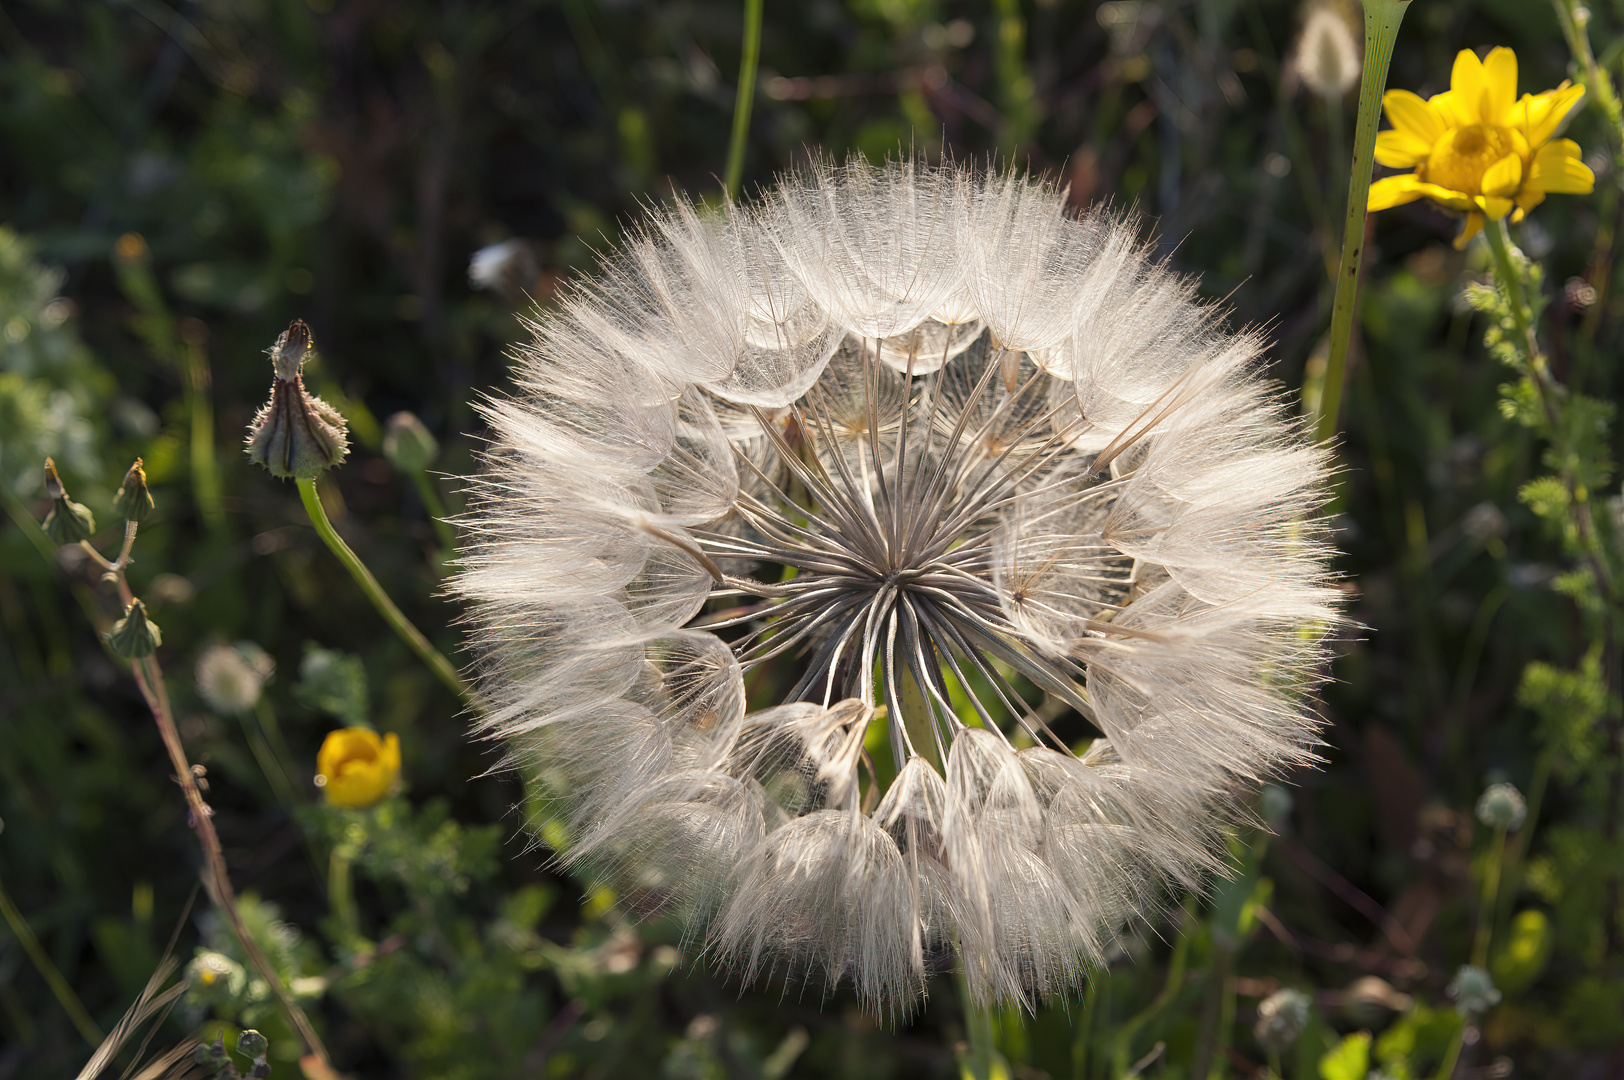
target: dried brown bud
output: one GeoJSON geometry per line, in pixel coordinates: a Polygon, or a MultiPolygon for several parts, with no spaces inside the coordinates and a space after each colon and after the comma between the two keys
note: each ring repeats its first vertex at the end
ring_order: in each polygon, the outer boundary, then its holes
{"type": "Polygon", "coordinates": [[[347,453],[347,423],[336,410],[304,389],[300,369],[313,350],[308,326],[298,319],[283,332],[269,351],[275,371],[270,400],[261,408],[249,426],[246,449],[251,459],[267,468],[274,476],[310,480],[342,461],[347,453]]]}

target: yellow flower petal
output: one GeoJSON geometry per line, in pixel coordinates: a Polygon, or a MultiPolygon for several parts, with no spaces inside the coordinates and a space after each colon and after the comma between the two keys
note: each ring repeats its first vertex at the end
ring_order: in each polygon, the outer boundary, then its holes
{"type": "Polygon", "coordinates": [[[1498,220],[1508,215],[1516,204],[1509,198],[1480,195],[1473,197],[1473,201],[1484,213],[1488,217],[1498,220]]]}
{"type": "Polygon", "coordinates": [[[1463,126],[1490,121],[1483,115],[1485,96],[1489,90],[1489,80],[1480,60],[1470,49],[1463,49],[1457,54],[1451,74],[1451,91],[1454,97],[1452,112],[1459,126],[1463,126]]]}
{"type": "Polygon", "coordinates": [[[1507,124],[1522,133],[1532,145],[1537,146],[1551,138],[1571,115],[1584,95],[1585,88],[1564,83],[1560,88],[1535,95],[1525,95],[1508,113],[1507,124]]]}
{"type": "Polygon", "coordinates": [[[1432,149],[1432,144],[1409,131],[1396,128],[1378,133],[1374,157],[1379,164],[1390,168],[1412,168],[1426,160],[1432,149]]]}
{"type": "Polygon", "coordinates": [[[1490,51],[1482,65],[1486,83],[1486,99],[1481,109],[1484,123],[1505,124],[1507,116],[1516,100],[1516,91],[1518,75],[1516,54],[1510,48],[1498,47],[1490,51]]]}
{"type": "Polygon", "coordinates": [[[318,782],[328,803],[339,807],[362,808],[373,805],[384,797],[393,785],[400,769],[400,752],[398,736],[392,733],[382,740],[370,729],[347,728],[329,732],[318,752],[318,782]]]}
{"type": "Polygon", "coordinates": [[[1463,213],[1472,210],[1475,205],[1471,196],[1453,189],[1422,181],[1418,186],[1418,190],[1422,196],[1440,204],[1448,209],[1463,213]]]}
{"type": "Polygon", "coordinates": [[[1580,158],[1580,147],[1570,139],[1559,139],[1548,143],[1539,150],[1530,169],[1528,187],[1548,193],[1590,194],[1594,187],[1594,173],[1580,158]]]}
{"type": "Polygon", "coordinates": [[[1516,154],[1507,154],[1488,168],[1483,174],[1480,185],[1483,195],[1493,197],[1508,197],[1514,195],[1522,184],[1523,170],[1523,160],[1516,154]]]}
{"type": "Polygon", "coordinates": [[[1370,186],[1366,212],[1375,212],[1406,204],[1423,197],[1422,184],[1414,174],[1412,173],[1378,179],[1370,186]]]}
{"type": "Polygon", "coordinates": [[[1525,184],[1523,190],[1517,197],[1518,210],[1513,216],[1513,222],[1520,221],[1527,212],[1533,209],[1545,200],[1545,193],[1529,184],[1525,184]]]}
{"type": "Polygon", "coordinates": [[[1443,133],[1445,126],[1440,116],[1419,96],[1407,90],[1396,89],[1385,92],[1382,101],[1383,107],[1395,130],[1412,134],[1430,146],[1443,133]]]}
{"type": "Polygon", "coordinates": [[[1467,215],[1458,234],[1453,243],[1456,250],[1464,250],[1468,243],[1483,229],[1485,221],[1482,214],[1474,212],[1467,215]]]}

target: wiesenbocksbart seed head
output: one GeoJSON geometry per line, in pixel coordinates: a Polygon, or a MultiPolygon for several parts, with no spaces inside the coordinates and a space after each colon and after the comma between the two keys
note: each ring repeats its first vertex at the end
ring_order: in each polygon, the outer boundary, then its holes
{"type": "Polygon", "coordinates": [[[474,495],[458,592],[471,603],[487,710],[480,724],[537,778],[533,816],[563,826],[562,860],[609,883],[632,913],[675,916],[717,961],[745,977],[851,984],[870,1009],[904,1015],[922,1001],[928,974],[961,961],[974,998],[1031,1003],[1078,986],[1124,928],[1222,866],[1224,836],[1260,780],[1312,759],[1318,724],[1310,697],[1336,611],[1317,519],[1328,463],[1259,374],[1259,338],[1228,332],[1190,280],[1147,258],[1132,222],[1106,211],[1070,216],[1062,190],[1021,176],[896,164],[819,168],[785,178],[751,205],[712,212],[684,202],[651,214],[596,278],[569,292],[516,355],[516,393],[485,405],[494,438],[474,495]]]}

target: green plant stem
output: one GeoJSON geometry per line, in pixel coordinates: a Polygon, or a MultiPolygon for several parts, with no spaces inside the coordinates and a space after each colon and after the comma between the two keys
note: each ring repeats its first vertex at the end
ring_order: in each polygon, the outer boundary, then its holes
{"type": "Polygon", "coordinates": [[[360,938],[359,916],[354,897],[352,877],[352,856],[348,843],[341,843],[333,849],[330,857],[328,881],[329,905],[345,936],[345,944],[350,945],[360,938]]]}
{"type": "Polygon", "coordinates": [[[1491,940],[1493,933],[1507,832],[1506,826],[1496,826],[1488,857],[1478,914],[1478,923],[1475,935],[1471,963],[1475,966],[1486,969],[1491,940]]]}
{"type": "Polygon", "coordinates": [[[448,520],[447,510],[432,477],[426,471],[417,471],[412,474],[412,478],[421,499],[435,529],[439,545],[444,551],[451,552],[455,550],[456,544],[455,531],[448,520]]]}
{"type": "Polygon", "coordinates": [[[1330,350],[1315,428],[1315,437],[1324,443],[1336,434],[1346,364],[1356,308],[1374,150],[1383,92],[1396,35],[1410,0],[1364,0],[1365,45],[1355,138],[1351,158],[1343,239],[1330,330],[1330,350]]]}
{"type": "Polygon", "coordinates": [[[104,1037],[67,980],[57,968],[36,937],[26,919],[15,905],[0,881],[0,909],[12,933],[17,939],[81,1036],[93,1046],[100,1044],[104,1037]]]}
{"type": "Polygon", "coordinates": [[[745,18],[741,58],[731,136],[725,176],[725,189],[729,200],[736,200],[741,193],[744,158],[757,79],[764,0],[745,0],[745,18]]]}
{"type": "Polygon", "coordinates": [[[194,496],[201,516],[209,529],[215,532],[223,531],[225,520],[218,470],[215,458],[214,421],[211,396],[212,378],[206,353],[200,343],[188,342],[185,346],[186,403],[190,421],[190,441],[189,452],[194,496]]]}
{"type": "Polygon", "coordinates": [[[1119,1075],[1127,1070],[1132,1049],[1132,1040],[1141,1028],[1170,1004],[1183,986],[1190,941],[1193,931],[1186,908],[1186,918],[1174,946],[1165,983],[1156,997],[1147,1007],[1120,1026],[1115,1034],[1114,1067],[1119,1075]]]}
{"type": "Polygon", "coordinates": [[[471,706],[478,705],[477,698],[443,654],[437,651],[391,600],[362,561],[335,531],[321,503],[314,479],[298,479],[297,484],[306,511],[322,540],[346,568],[378,611],[395,631],[443,683],[465,703],[471,706]]]}
{"type": "Polygon", "coordinates": [[[1618,142],[1614,149],[1614,164],[1624,165],[1624,107],[1608,75],[1595,58],[1588,35],[1589,13],[1578,0],[1551,0],[1579,72],[1579,77],[1591,100],[1601,109],[1618,142]]]}
{"type": "Polygon", "coordinates": [[[1539,817],[1553,767],[1554,751],[1547,749],[1540,752],[1536,760],[1527,800],[1527,812],[1524,822],[1511,845],[1503,876],[1503,883],[1495,916],[1496,936],[1502,936],[1511,916],[1511,911],[1521,887],[1524,862],[1539,817]]]}
{"type": "Polygon", "coordinates": [[[966,1040],[968,1051],[960,1063],[962,1074],[972,1080],[993,1080],[1007,1075],[1007,1069],[1001,1069],[1002,1062],[994,1044],[991,1010],[975,1002],[970,990],[961,948],[956,973],[959,995],[964,1016],[966,1040]]]}
{"type": "Polygon", "coordinates": [[[1438,1069],[1434,1075],[1432,1080],[1452,1080],[1464,1043],[1465,1030],[1470,1022],[1470,1018],[1463,1018],[1449,1045],[1445,1055],[1438,1069]]]}

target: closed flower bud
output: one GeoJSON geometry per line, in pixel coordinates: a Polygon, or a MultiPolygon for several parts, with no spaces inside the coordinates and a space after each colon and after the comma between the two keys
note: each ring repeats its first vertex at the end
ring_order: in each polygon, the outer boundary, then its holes
{"type": "Polygon", "coordinates": [[[52,501],[52,506],[43,523],[43,529],[52,541],[60,545],[67,545],[91,538],[96,528],[92,512],[85,506],[69,499],[51,457],[45,463],[45,480],[47,493],[52,501]]]}
{"type": "Polygon", "coordinates": [[[243,993],[247,985],[247,974],[243,967],[235,961],[221,953],[211,951],[198,954],[187,966],[185,978],[189,991],[194,998],[207,1003],[223,1003],[231,1000],[243,993]]]}
{"type": "Polygon", "coordinates": [[[384,454],[395,467],[405,473],[414,473],[426,470],[436,460],[439,450],[438,442],[416,415],[408,411],[400,411],[390,417],[383,443],[384,454]]]}
{"type": "Polygon", "coordinates": [[[1456,1002],[1457,1011],[1464,1015],[1483,1012],[1500,1002],[1502,994],[1495,986],[1488,972],[1473,965],[1462,965],[1446,988],[1447,995],[1456,1002]]]}
{"type": "Polygon", "coordinates": [[[348,808],[371,807],[388,794],[398,775],[400,767],[399,739],[393,732],[382,738],[374,731],[366,728],[351,727],[333,731],[327,735],[318,753],[318,772],[316,781],[329,805],[348,808]]]}
{"type": "Polygon", "coordinates": [[[264,1035],[253,1029],[246,1029],[238,1036],[237,1050],[239,1054],[252,1059],[263,1059],[268,1051],[268,1041],[264,1035]]]}
{"type": "Polygon", "coordinates": [[[152,654],[162,643],[160,628],[148,618],[143,602],[138,598],[131,602],[123,618],[116,622],[106,636],[110,646],[119,656],[132,660],[152,654]]]}
{"type": "Polygon", "coordinates": [[[128,471],[114,500],[113,509],[126,520],[143,521],[155,505],[148,486],[142,459],[137,458],[128,471]]]}
{"type": "Polygon", "coordinates": [[[275,371],[270,398],[251,422],[246,442],[248,456],[280,478],[311,479],[342,461],[348,451],[346,422],[336,410],[304,389],[300,369],[312,350],[309,328],[299,319],[280,335],[269,352],[275,371]]]}
{"type": "Polygon", "coordinates": [[[1310,1000],[1306,994],[1294,988],[1285,988],[1270,995],[1260,1003],[1254,1033],[1260,1045],[1277,1054],[1283,1052],[1292,1045],[1308,1024],[1310,1000]]]}
{"type": "Polygon", "coordinates": [[[1518,789],[1510,783],[1497,783],[1489,786],[1480,797],[1476,805],[1476,815],[1483,824],[1492,828],[1502,828],[1513,831],[1519,828],[1525,820],[1527,811],[1526,801],[1518,789]]]}

